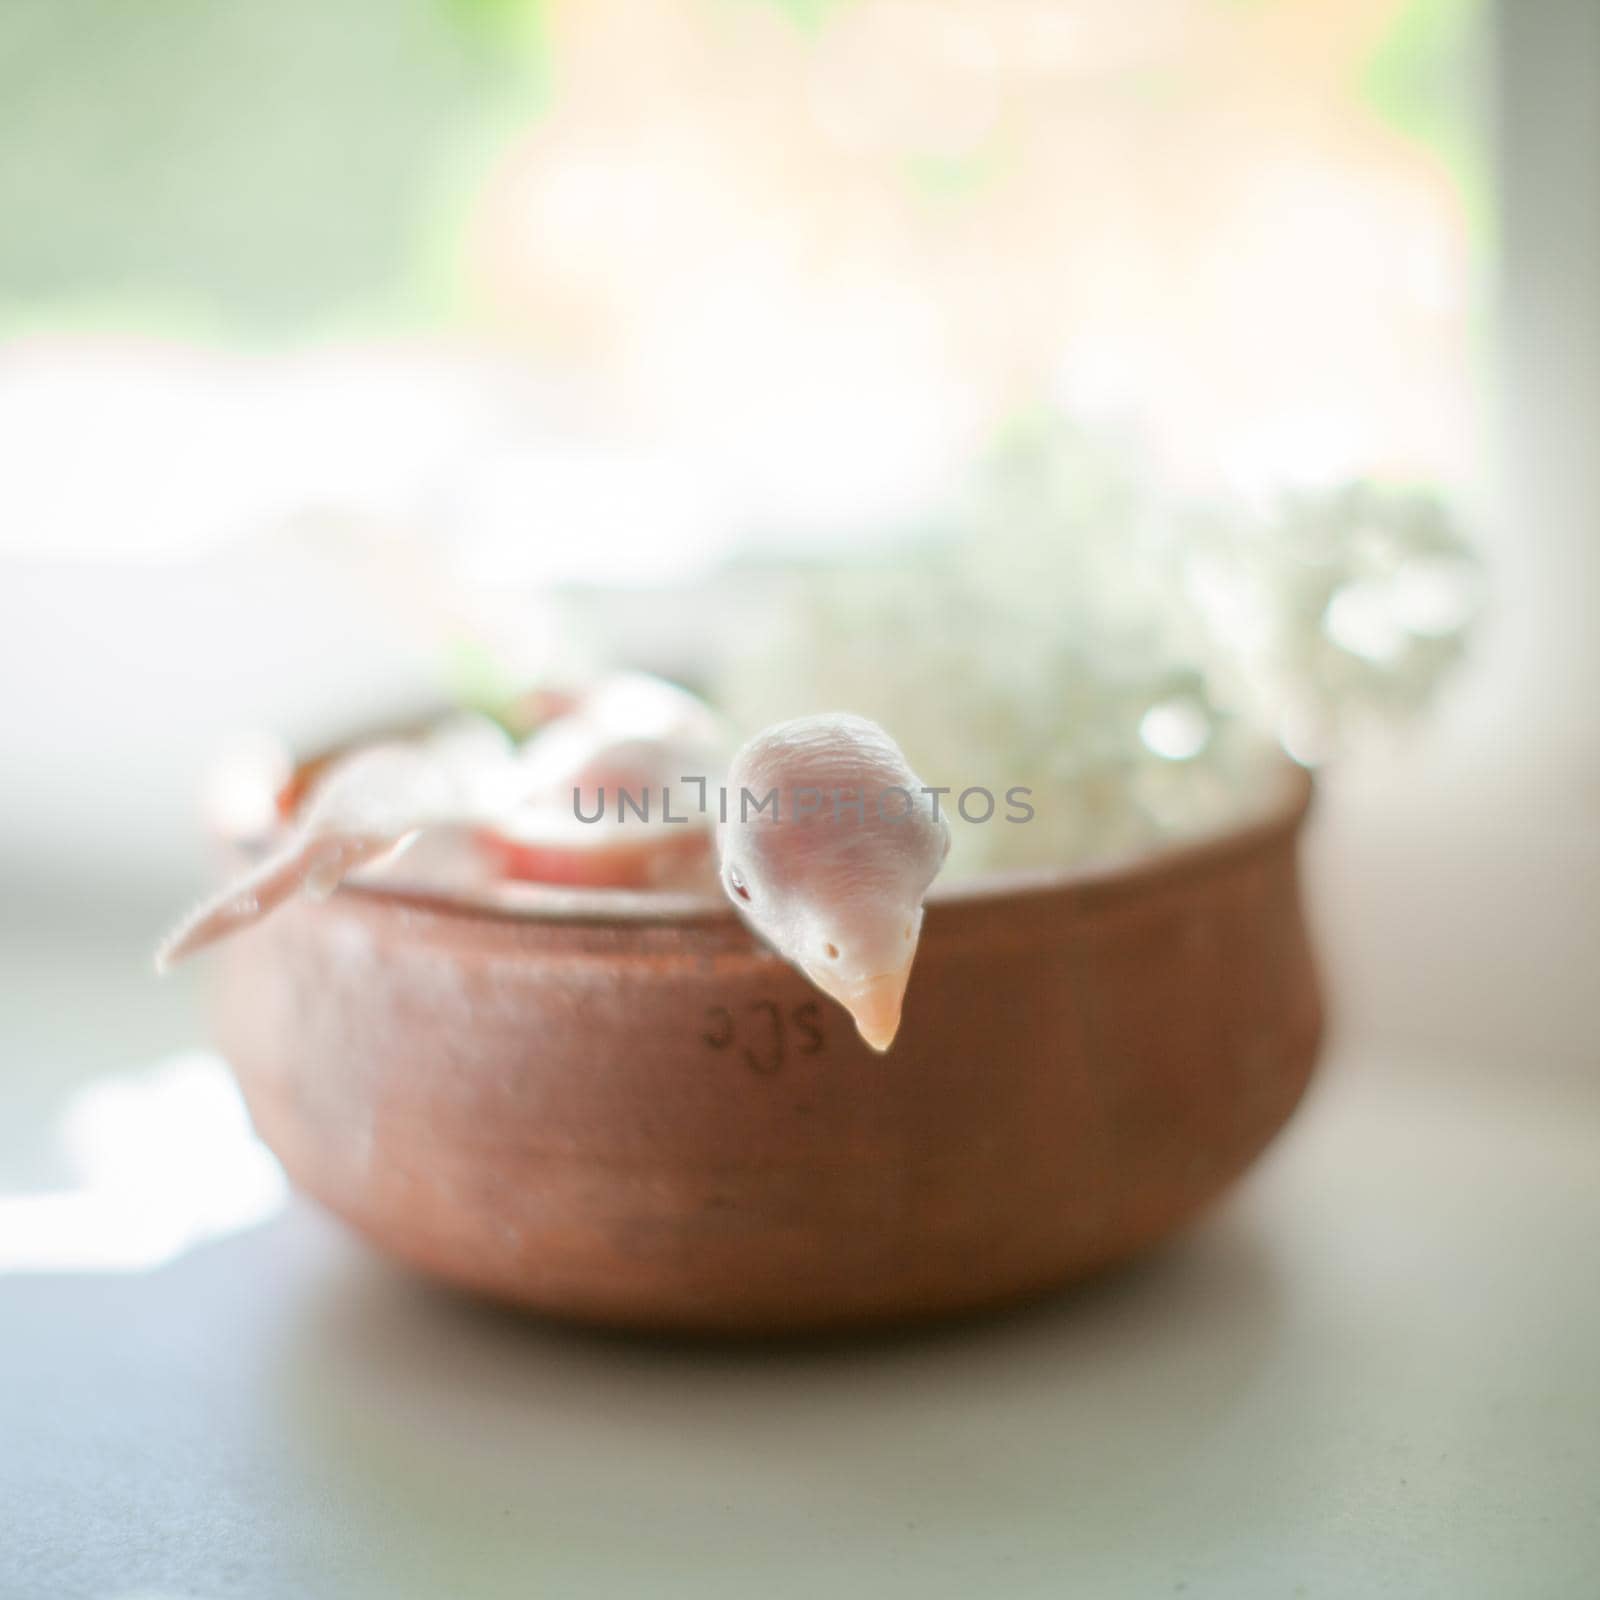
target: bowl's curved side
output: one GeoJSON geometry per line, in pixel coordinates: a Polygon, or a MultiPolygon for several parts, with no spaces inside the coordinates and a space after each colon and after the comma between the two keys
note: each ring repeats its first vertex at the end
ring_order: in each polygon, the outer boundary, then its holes
{"type": "Polygon", "coordinates": [[[662,1328],[757,1331],[917,1318],[1027,1295],[1133,1253],[1179,1225],[1246,1167],[1294,1109],[1314,1063],[1322,1016],[1296,876],[1298,812],[1228,848],[1191,856],[1118,887],[1108,879],[930,905],[898,1043],[882,1058],[862,1046],[845,1015],[728,919],[615,924],[498,918],[356,893],[291,907],[222,952],[220,1032],[259,1129],[295,1182],[389,1251],[426,1271],[493,1296],[579,1318],[662,1328]]]}

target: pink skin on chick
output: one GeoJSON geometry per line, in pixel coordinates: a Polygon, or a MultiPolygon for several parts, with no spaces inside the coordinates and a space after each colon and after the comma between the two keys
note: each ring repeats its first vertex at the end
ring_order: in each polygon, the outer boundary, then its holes
{"type": "Polygon", "coordinates": [[[949,851],[949,829],[934,811],[900,749],[879,726],[859,716],[837,713],[785,721],[755,736],[736,753],[727,781],[728,820],[719,827],[718,844],[723,886],[747,922],[777,951],[850,1012],[863,1039],[875,1050],[886,1052],[898,1031],[902,1004],[921,928],[923,898],[949,851]]]}
{"type": "Polygon", "coordinates": [[[406,848],[424,827],[469,813],[473,809],[462,774],[422,746],[387,743],[356,752],[331,767],[306,802],[293,838],[266,860],[192,913],[162,943],[156,954],[157,971],[165,971],[209,945],[256,922],[298,893],[324,898],[355,871],[394,857],[406,848]]]}
{"type": "Polygon", "coordinates": [[[683,772],[715,768],[724,750],[719,723],[709,709],[690,693],[645,673],[618,673],[602,680],[517,751],[485,727],[445,731],[426,742],[376,745],[344,756],[327,771],[300,809],[293,836],[263,863],[192,912],[157,949],[156,966],[162,971],[261,919],[296,894],[325,897],[355,871],[391,860],[429,828],[477,828],[496,836],[496,853],[524,864],[540,863],[544,878],[572,885],[652,882],[697,872],[696,840],[679,827],[643,861],[635,837],[602,827],[573,829],[571,815],[573,790],[587,795],[603,784],[657,792],[683,772]],[[520,837],[531,825],[534,843],[520,837]]]}

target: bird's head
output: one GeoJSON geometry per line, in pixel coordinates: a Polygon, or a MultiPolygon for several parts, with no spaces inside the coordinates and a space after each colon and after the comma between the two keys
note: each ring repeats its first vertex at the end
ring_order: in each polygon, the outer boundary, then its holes
{"type": "Polygon", "coordinates": [[[775,949],[851,1013],[865,1042],[883,1052],[894,1039],[923,920],[922,901],[948,850],[948,827],[934,815],[919,781],[888,734],[865,719],[842,713],[784,722],[760,733],[739,751],[729,772],[726,820],[718,830],[722,885],[741,914],[775,949]]]}

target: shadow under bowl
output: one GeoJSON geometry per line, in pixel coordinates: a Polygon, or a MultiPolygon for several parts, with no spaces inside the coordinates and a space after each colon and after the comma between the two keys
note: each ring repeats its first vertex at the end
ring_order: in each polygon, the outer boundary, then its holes
{"type": "Polygon", "coordinates": [[[259,1131],[296,1184],[389,1253],[427,1274],[497,1299],[577,1320],[661,1330],[766,1334],[923,1319],[1021,1299],[1141,1252],[1179,1227],[1249,1166],[1301,1099],[1318,1051],[1322,1007],[1301,904],[1296,848],[1311,780],[1293,768],[1268,812],[1236,830],[1120,863],[937,887],[929,902],[899,1039],[886,1057],[870,1052],[844,1012],[753,939],[728,905],[695,897],[526,890],[471,897],[352,883],[322,903],[296,902],[220,951],[219,1034],[259,1131]]]}

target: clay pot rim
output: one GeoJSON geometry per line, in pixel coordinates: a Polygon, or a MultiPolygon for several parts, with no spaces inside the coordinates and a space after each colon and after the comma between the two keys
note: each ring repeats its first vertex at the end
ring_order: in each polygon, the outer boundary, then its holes
{"type": "MultiPolygon", "coordinates": [[[[926,899],[929,907],[979,907],[1006,900],[1089,895],[1100,902],[1144,893],[1155,883],[1176,881],[1229,863],[1297,833],[1312,803],[1315,783],[1309,770],[1285,756],[1267,787],[1269,792],[1251,814],[1230,826],[1142,850],[1109,855],[1062,867],[1023,868],[979,874],[946,884],[936,883],[926,899]]],[[[510,883],[492,890],[450,890],[430,885],[360,878],[345,883],[340,892],[380,906],[425,911],[476,921],[622,927],[668,923],[733,924],[739,921],[737,910],[720,894],[653,890],[579,889],[529,883],[510,883]]]]}

